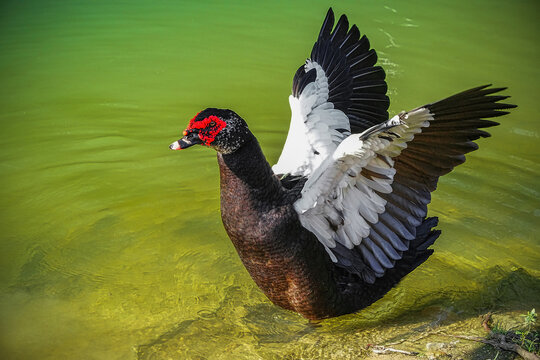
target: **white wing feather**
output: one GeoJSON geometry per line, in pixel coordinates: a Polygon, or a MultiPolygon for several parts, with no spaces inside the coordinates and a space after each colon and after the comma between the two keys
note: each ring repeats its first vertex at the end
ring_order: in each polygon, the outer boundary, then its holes
{"type": "Polygon", "coordinates": [[[305,67],[306,72],[312,69],[316,69],[316,80],[305,87],[299,97],[289,96],[289,101],[292,113],[290,127],[284,147],[278,162],[272,168],[275,173],[308,176],[327,158],[332,154],[343,139],[350,134],[350,126],[348,117],[341,111],[334,108],[333,104],[327,101],[329,95],[328,80],[321,66],[313,61],[307,59],[305,67]]]}
{"type": "MultiPolygon", "coordinates": [[[[369,236],[372,226],[378,222],[380,215],[385,212],[386,200],[379,195],[392,192],[392,184],[395,173],[393,157],[398,156],[415,134],[421,132],[422,127],[427,127],[433,118],[427,108],[420,108],[407,113],[403,113],[380,125],[376,125],[363,133],[350,135],[339,144],[335,149],[312,173],[304,185],[301,197],[293,204],[303,226],[316,235],[317,239],[323,244],[333,261],[338,262],[332,250],[338,242],[350,249],[361,244],[362,240],[369,236]],[[363,172],[375,175],[370,177],[363,172]],[[391,132],[384,131],[391,127],[391,132]]],[[[385,271],[374,262],[376,274],[381,274],[385,271]]],[[[388,249],[389,254],[396,253],[392,249],[388,249]]],[[[367,247],[374,247],[370,242],[367,247]]]]}

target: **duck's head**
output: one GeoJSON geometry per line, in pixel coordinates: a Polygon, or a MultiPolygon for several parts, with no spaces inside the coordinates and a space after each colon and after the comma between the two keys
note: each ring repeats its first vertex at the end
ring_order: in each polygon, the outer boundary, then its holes
{"type": "Polygon", "coordinates": [[[199,144],[214,148],[217,151],[224,154],[232,153],[242,146],[249,138],[250,132],[244,120],[234,112],[228,109],[207,108],[196,115],[189,123],[187,127],[183,132],[183,137],[170,145],[169,148],[173,150],[181,150],[199,144]]]}

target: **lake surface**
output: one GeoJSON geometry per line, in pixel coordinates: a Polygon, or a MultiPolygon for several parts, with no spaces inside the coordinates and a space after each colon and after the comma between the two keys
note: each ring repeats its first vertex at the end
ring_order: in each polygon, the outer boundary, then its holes
{"type": "Polygon", "coordinates": [[[10,1],[0,3],[0,120],[3,134],[0,138],[0,233],[0,354],[3,359],[277,359],[353,358],[369,343],[382,343],[414,335],[436,325],[473,324],[479,315],[491,310],[503,314],[523,313],[540,304],[540,144],[540,123],[538,117],[540,34],[538,1],[353,1],[334,4],[321,1],[276,2],[88,1],[10,1]],[[431,102],[468,88],[488,83],[510,87],[506,92],[519,107],[491,130],[492,138],[479,140],[480,150],[469,155],[466,163],[440,180],[429,213],[439,217],[443,233],[434,246],[435,254],[376,304],[358,313],[311,325],[300,316],[273,306],[251,280],[223,229],[220,221],[218,169],[213,151],[201,148],[172,153],[168,148],[198,111],[209,106],[233,108],[248,122],[271,164],[276,162],[284,142],[290,117],[288,101],[293,74],[309,54],[330,4],[338,15],[344,13],[368,36],[386,70],[392,114],[431,102]]]}

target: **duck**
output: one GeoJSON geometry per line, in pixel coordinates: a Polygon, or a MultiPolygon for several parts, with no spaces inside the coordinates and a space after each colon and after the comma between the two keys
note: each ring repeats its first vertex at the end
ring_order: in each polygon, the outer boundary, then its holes
{"type": "Polygon", "coordinates": [[[273,304],[315,321],[357,312],[379,300],[408,274],[427,260],[434,251],[431,247],[440,235],[437,217],[427,217],[427,207],[440,177],[465,161],[466,154],[479,148],[475,140],[491,136],[484,129],[499,124],[490,119],[508,114],[516,105],[501,102],[510,96],[500,94],[505,88],[482,85],[390,117],[388,113],[389,101],[383,67],[376,65],[377,55],[365,35],[361,35],[356,25],[349,26],[347,15],[342,15],[335,25],[334,11],[329,8],[310,56],[294,74],[289,101],[292,115],[284,147],[277,163],[271,167],[243,117],[229,109],[206,108],[190,119],[181,137],[168,147],[173,150],[183,150],[198,145],[216,150],[220,176],[220,199],[222,223],[243,264],[256,284],[273,304]]]}

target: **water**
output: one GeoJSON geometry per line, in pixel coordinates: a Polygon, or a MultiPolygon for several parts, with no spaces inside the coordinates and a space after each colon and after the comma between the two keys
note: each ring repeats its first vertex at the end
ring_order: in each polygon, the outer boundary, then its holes
{"type": "Polygon", "coordinates": [[[329,4],[321,1],[258,3],[240,1],[187,3],[168,1],[4,1],[0,6],[0,119],[2,126],[0,161],[1,181],[0,304],[1,318],[0,353],[5,359],[144,359],[193,358],[197,359],[354,358],[369,343],[383,343],[420,333],[434,325],[472,327],[476,316],[490,309],[509,316],[540,306],[540,242],[537,235],[540,218],[539,124],[535,112],[539,90],[537,1],[480,1],[457,4],[450,1],[384,2],[370,1],[335,4],[336,13],[345,13],[369,38],[387,72],[392,113],[437,100],[460,90],[486,83],[505,86],[519,108],[506,118],[457,171],[443,178],[431,204],[431,214],[439,217],[443,234],[434,247],[437,253],[377,303],[362,312],[311,325],[297,315],[275,307],[265,299],[242,266],[220,223],[218,173],[214,152],[200,148],[176,154],[167,149],[195,113],[208,106],[233,108],[247,120],[271,163],[277,161],[289,124],[288,101],[293,73],[309,53],[329,4]]]}

